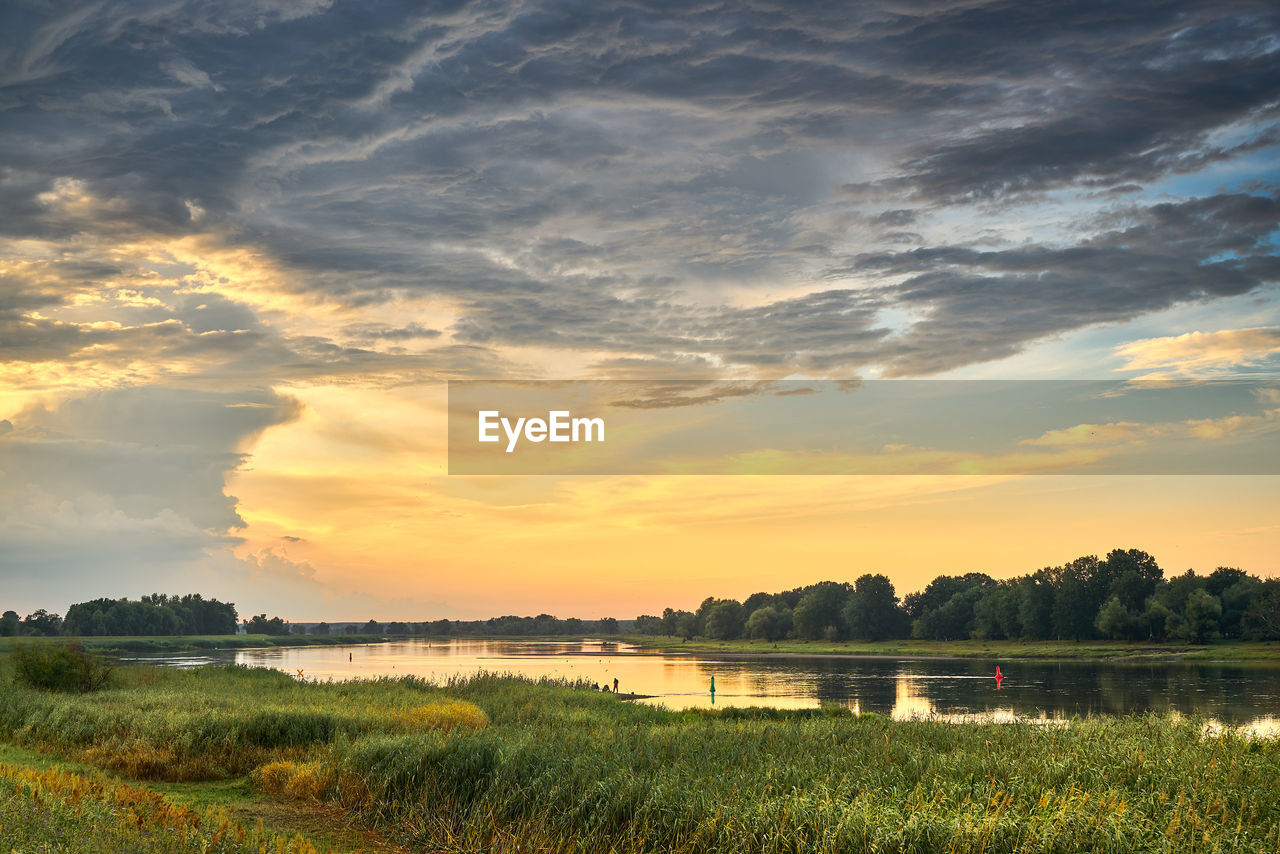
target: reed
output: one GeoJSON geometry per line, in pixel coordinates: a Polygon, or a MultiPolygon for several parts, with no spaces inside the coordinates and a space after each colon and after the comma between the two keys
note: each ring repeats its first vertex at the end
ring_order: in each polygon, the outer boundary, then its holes
{"type": "Polygon", "coordinates": [[[120,673],[117,687],[83,696],[53,695],[13,686],[0,688],[0,737],[147,777],[198,779],[246,774],[271,797],[326,801],[344,806],[360,822],[390,829],[413,846],[450,850],[618,852],[1076,852],[1280,851],[1280,751],[1275,740],[1253,739],[1230,729],[1206,732],[1203,721],[1160,716],[1081,718],[1066,726],[902,721],[829,709],[800,712],[756,710],[670,712],[582,689],[579,685],[487,675],[436,686],[411,678],[342,683],[302,682],[277,673],[225,666],[188,672],[120,673]]]}

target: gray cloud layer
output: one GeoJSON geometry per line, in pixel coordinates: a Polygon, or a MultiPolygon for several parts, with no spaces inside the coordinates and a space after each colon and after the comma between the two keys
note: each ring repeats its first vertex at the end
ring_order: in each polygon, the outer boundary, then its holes
{"type": "MultiPolygon", "coordinates": [[[[293,272],[290,287],[353,307],[440,296],[463,306],[454,341],[473,346],[404,369],[418,378],[464,365],[494,368],[485,347],[542,343],[668,360],[695,357],[759,368],[851,371],[878,361],[898,373],[929,372],[1006,355],[1042,336],[1275,281],[1267,245],[1250,219],[1244,257],[1223,266],[1207,238],[1182,239],[1168,216],[1231,229],[1230,199],[1121,210],[1149,227],[1131,245],[1087,225],[1057,241],[995,252],[965,250],[959,235],[936,226],[950,208],[972,209],[1001,232],[1004,212],[1062,192],[1132,195],[1139,187],[1274,149],[1280,100],[1279,17],[1269,3],[883,4],[725,7],[717,4],[234,4],[10,5],[0,49],[0,232],[67,244],[58,274],[89,288],[112,264],[83,245],[86,232],[105,242],[138,234],[213,234],[228,245],[257,249],[293,272]],[[103,202],[91,218],[40,201],[68,178],[103,202]],[[926,320],[898,336],[877,325],[877,313],[893,307],[923,311],[926,320]],[[805,289],[811,293],[737,309],[724,293],[805,289]],[[850,276],[849,290],[826,291],[822,275],[850,276]],[[893,271],[913,278],[886,288],[878,277],[893,271]]],[[[285,341],[250,318],[234,318],[190,341],[191,317],[121,333],[22,320],[64,294],[9,276],[0,295],[1,345],[12,359],[57,358],[118,337],[226,365],[244,352],[268,374],[311,376],[385,371],[377,354],[429,343],[437,331],[414,322],[382,329],[356,321],[342,341],[285,341]]],[[[1251,191],[1266,206],[1275,193],[1265,182],[1251,191]]]]}
{"type": "Polygon", "coordinates": [[[0,421],[0,570],[93,564],[117,568],[169,565],[233,543],[240,518],[223,485],[253,435],[296,414],[272,386],[307,382],[382,385],[461,377],[531,376],[518,347],[566,350],[587,375],[622,378],[853,376],[875,367],[890,376],[919,376],[1009,356],[1044,338],[1195,302],[1253,293],[1273,302],[1277,279],[1280,11],[1270,2],[926,2],[816,3],[508,2],[370,3],[281,0],[148,0],[80,5],[19,0],[0,7],[0,362],[15,387],[103,387],[0,421]],[[251,254],[258,266],[230,273],[202,259],[220,252],[251,254]],[[185,261],[164,257],[164,244],[190,239],[185,261]]]}

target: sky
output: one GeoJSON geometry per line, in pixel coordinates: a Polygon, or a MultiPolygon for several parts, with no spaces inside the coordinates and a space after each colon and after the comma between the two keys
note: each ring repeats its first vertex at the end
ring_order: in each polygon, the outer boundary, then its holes
{"type": "Polygon", "coordinates": [[[60,610],[91,597],[198,592],[293,620],[478,618],[507,613],[621,617],[881,571],[905,594],[940,574],[981,570],[1002,578],[1121,546],[1147,549],[1169,573],[1231,565],[1265,576],[1280,575],[1280,483],[1275,476],[901,475],[448,475],[447,383],[451,380],[716,380],[1102,379],[1141,383],[1240,378],[1275,383],[1280,362],[1280,13],[1271,2],[889,2],[847,3],[471,2],[422,3],[256,0],[67,3],[15,0],[0,7],[0,608],[60,610]]]}

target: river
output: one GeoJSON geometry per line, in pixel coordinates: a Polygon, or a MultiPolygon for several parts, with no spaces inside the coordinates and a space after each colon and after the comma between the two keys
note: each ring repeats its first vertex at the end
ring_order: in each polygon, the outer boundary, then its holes
{"type": "Polygon", "coordinates": [[[1201,715],[1262,731],[1280,731],[1280,666],[1175,662],[1105,662],[794,656],[718,657],[714,654],[655,653],[629,644],[604,641],[403,640],[371,645],[287,647],[239,650],[156,662],[183,665],[211,660],[274,668],[305,679],[334,680],[364,677],[414,675],[438,682],[483,671],[568,679],[610,685],[617,679],[621,693],[647,695],[644,701],[672,708],[748,706],[806,708],[835,703],[860,713],[873,712],[898,718],[1054,720],[1079,715],[1120,714],[1150,711],[1201,715]],[[998,689],[994,676],[997,663],[1004,677],[998,689]]]}

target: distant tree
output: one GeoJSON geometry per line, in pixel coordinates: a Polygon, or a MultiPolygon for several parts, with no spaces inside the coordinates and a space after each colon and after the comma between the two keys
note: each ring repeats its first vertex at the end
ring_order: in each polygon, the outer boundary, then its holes
{"type": "Polygon", "coordinates": [[[1193,643],[1200,644],[1206,643],[1211,639],[1219,636],[1219,621],[1222,609],[1219,599],[1202,588],[1192,592],[1188,597],[1185,608],[1183,625],[1185,638],[1193,643]]]}
{"type": "MultiPolygon", "coordinates": [[[[1256,578],[1247,576],[1223,589],[1219,597],[1222,605],[1222,614],[1220,620],[1220,631],[1223,637],[1239,638],[1244,636],[1244,615],[1262,589],[1262,582],[1256,578]]],[[[1212,585],[1206,589],[1212,593],[1212,585]]]]}
{"type": "Polygon", "coordinates": [[[370,619],[364,626],[360,628],[360,634],[379,635],[383,632],[382,626],[375,619],[370,619]]]}
{"type": "Polygon", "coordinates": [[[15,612],[11,610],[5,610],[0,618],[0,636],[10,637],[16,635],[19,629],[20,621],[19,615],[15,612]]]}
{"type": "Polygon", "coordinates": [[[980,597],[974,605],[973,627],[971,633],[972,637],[982,639],[1009,639],[1021,637],[1022,629],[1019,615],[1022,598],[1021,586],[1018,580],[1000,582],[983,589],[980,597]]]}
{"type": "Polygon", "coordinates": [[[637,634],[646,635],[658,635],[663,634],[663,621],[660,617],[649,615],[638,615],[635,620],[635,625],[634,629],[637,634]]]}
{"type": "Polygon", "coordinates": [[[260,634],[281,636],[290,634],[290,628],[288,623],[278,617],[268,619],[265,613],[243,622],[246,634],[260,634]]]}
{"type": "Polygon", "coordinates": [[[748,616],[757,610],[768,605],[774,604],[775,597],[771,594],[764,592],[758,592],[753,594],[742,602],[744,611],[748,616]]]}
{"type": "Polygon", "coordinates": [[[1097,611],[1092,602],[1091,586],[1098,562],[1096,557],[1088,556],[1073,561],[1062,569],[1054,595],[1052,621],[1054,633],[1060,639],[1070,638],[1078,641],[1092,637],[1097,611]]]}
{"type": "Polygon", "coordinates": [[[1161,596],[1157,595],[1151,595],[1145,604],[1145,608],[1140,617],[1140,629],[1146,633],[1146,638],[1150,640],[1161,641],[1169,637],[1171,625],[1175,630],[1179,630],[1177,624],[1181,621],[1181,617],[1168,608],[1161,596]]]}
{"type": "Polygon", "coordinates": [[[1096,627],[1103,636],[1114,639],[1132,639],[1142,634],[1143,629],[1139,616],[1123,604],[1119,596],[1115,595],[1108,599],[1100,611],[1096,620],[1096,627]]]}
{"type": "Polygon", "coordinates": [[[1204,589],[1207,581],[1207,577],[1199,576],[1193,570],[1189,569],[1185,573],[1170,578],[1158,593],[1166,606],[1171,611],[1177,614],[1182,614],[1185,610],[1187,601],[1193,592],[1204,589]]]}
{"type": "Polygon", "coordinates": [[[1033,640],[1044,640],[1053,637],[1053,625],[1052,620],[1053,606],[1059,571],[1053,568],[1044,568],[1021,580],[1018,585],[1019,599],[1018,621],[1021,627],[1021,637],[1033,640]]]}
{"type": "Polygon", "coordinates": [[[1260,582],[1253,599],[1247,607],[1242,618],[1242,633],[1247,638],[1257,640],[1280,640],[1280,579],[1269,579],[1260,582]]]}
{"type": "Polygon", "coordinates": [[[696,616],[689,611],[666,608],[663,613],[663,633],[672,636],[680,636],[686,639],[696,636],[696,616]]]}
{"type": "Polygon", "coordinates": [[[614,635],[618,634],[619,630],[618,622],[616,618],[608,617],[603,617],[598,622],[598,630],[600,634],[607,635],[614,635]]]}
{"type": "Polygon", "coordinates": [[[410,634],[409,626],[405,622],[399,621],[393,621],[386,626],[386,634],[390,635],[403,636],[410,634]]]}
{"type": "Polygon", "coordinates": [[[729,640],[741,637],[745,624],[745,618],[742,604],[734,600],[718,600],[708,611],[705,623],[705,634],[710,638],[722,640],[729,640]]]}
{"type": "Polygon", "coordinates": [[[845,636],[846,630],[843,614],[844,608],[850,594],[849,585],[832,582],[823,582],[813,586],[801,597],[792,614],[794,628],[798,636],[808,639],[816,639],[830,637],[838,638],[845,636]]]}
{"type": "Polygon", "coordinates": [[[786,637],[792,626],[791,612],[782,607],[774,605],[767,605],[753,611],[747,621],[746,632],[753,639],[763,639],[772,642],[786,637]]]}
{"type": "Polygon", "coordinates": [[[957,592],[943,605],[935,610],[926,611],[916,622],[912,633],[921,638],[940,638],[944,640],[968,639],[973,630],[976,604],[982,598],[984,591],[982,587],[971,587],[957,592]]]}
{"type": "Polygon", "coordinates": [[[563,630],[566,635],[575,636],[581,636],[585,634],[584,623],[580,618],[570,617],[563,620],[563,630]]]}
{"type": "Polygon", "coordinates": [[[1147,597],[1153,594],[1163,579],[1163,571],[1152,555],[1137,549],[1114,549],[1097,568],[1096,575],[1097,582],[1093,587],[1092,594],[1098,609],[1112,596],[1118,597],[1122,605],[1131,612],[1138,612],[1143,608],[1147,597]]]}
{"type": "Polygon", "coordinates": [[[673,636],[678,633],[678,612],[672,608],[668,607],[663,610],[662,618],[663,626],[663,634],[673,636]]]}
{"type": "Polygon", "coordinates": [[[1212,595],[1221,597],[1225,590],[1238,583],[1252,578],[1243,569],[1219,566],[1208,575],[1204,583],[1205,590],[1212,595]]]}
{"type": "Polygon", "coordinates": [[[60,615],[48,612],[44,609],[39,609],[22,620],[20,633],[25,635],[54,636],[59,635],[62,622],[60,615]]]}
{"type": "Polygon", "coordinates": [[[705,627],[707,617],[711,609],[718,600],[714,597],[708,595],[700,604],[698,608],[694,613],[696,624],[695,635],[705,635],[706,631],[705,627]]]}
{"type": "Polygon", "coordinates": [[[864,574],[856,580],[853,591],[848,597],[842,614],[850,636],[875,641],[883,640],[900,634],[905,618],[905,612],[901,612],[894,586],[886,576],[879,574],[864,574]]]}
{"type": "Polygon", "coordinates": [[[312,628],[312,632],[314,635],[327,636],[330,634],[330,627],[328,623],[322,621],[312,628]]]}

